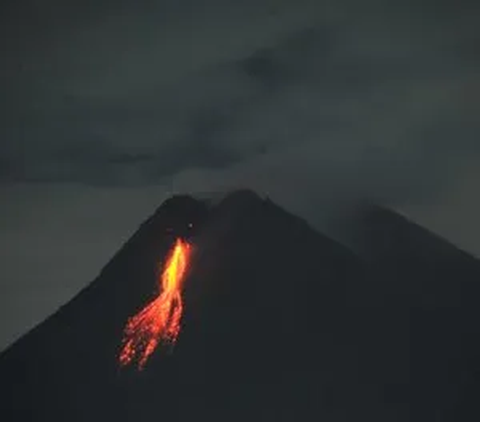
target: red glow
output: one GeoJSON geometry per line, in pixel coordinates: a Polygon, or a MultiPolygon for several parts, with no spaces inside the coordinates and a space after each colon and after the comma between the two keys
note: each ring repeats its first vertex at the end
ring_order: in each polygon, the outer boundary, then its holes
{"type": "Polygon", "coordinates": [[[123,347],[119,357],[119,362],[122,367],[137,361],[138,369],[143,369],[149,357],[160,343],[174,345],[178,337],[181,327],[181,321],[183,306],[181,293],[189,260],[192,245],[181,239],[177,240],[169,255],[161,277],[161,288],[159,296],[128,321],[124,331],[123,347]]]}

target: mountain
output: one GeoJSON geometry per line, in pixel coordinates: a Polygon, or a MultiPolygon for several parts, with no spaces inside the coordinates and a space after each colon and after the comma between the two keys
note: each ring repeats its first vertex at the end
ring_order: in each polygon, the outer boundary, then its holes
{"type": "Polygon", "coordinates": [[[0,355],[0,416],[3,421],[137,421],[148,420],[273,421],[312,420],[341,421],[383,421],[470,420],[465,410],[473,408],[477,345],[473,338],[478,313],[474,308],[475,283],[480,267],[477,261],[389,210],[377,208],[352,216],[352,250],[313,230],[306,222],[248,190],[234,192],[213,203],[187,196],[175,196],[164,202],[123,247],[85,290],[0,355]],[[184,292],[185,310],[180,336],[172,354],[161,348],[148,361],[145,371],[119,367],[117,359],[125,321],[151,300],[156,288],[158,268],[178,235],[188,239],[195,247],[184,292]],[[453,266],[436,284],[432,278],[438,265],[453,266]],[[384,237],[390,246],[378,246],[384,237]]]}
{"type": "Polygon", "coordinates": [[[405,217],[386,208],[371,204],[356,209],[350,216],[346,225],[347,242],[362,258],[377,275],[388,279],[394,295],[409,308],[411,351],[412,360],[410,368],[415,377],[411,391],[416,397],[417,402],[422,403],[424,420],[438,420],[440,414],[453,420],[480,420],[477,402],[480,391],[480,313],[477,305],[480,295],[480,265],[477,259],[405,217]]]}

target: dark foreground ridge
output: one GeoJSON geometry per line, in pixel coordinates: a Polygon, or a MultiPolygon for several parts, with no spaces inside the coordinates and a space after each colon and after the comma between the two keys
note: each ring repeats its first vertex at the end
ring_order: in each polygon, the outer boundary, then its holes
{"type": "Polygon", "coordinates": [[[479,313],[475,304],[478,297],[479,262],[390,211],[362,213],[355,225],[355,252],[314,231],[307,223],[247,190],[231,193],[213,207],[188,196],[176,196],[163,203],[103,269],[97,279],[61,309],[0,355],[0,420],[5,421],[185,421],[196,420],[223,421],[457,421],[480,420],[476,404],[478,395],[479,313]],[[189,238],[196,247],[186,287],[184,325],[173,355],[158,349],[142,373],[130,368],[121,371],[116,362],[125,321],[153,298],[158,267],[177,235],[189,238]]]}

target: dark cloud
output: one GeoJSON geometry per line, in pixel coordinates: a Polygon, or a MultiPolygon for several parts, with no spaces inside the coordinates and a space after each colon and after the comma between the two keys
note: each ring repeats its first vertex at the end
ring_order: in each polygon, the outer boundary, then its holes
{"type": "MultiPolygon", "coordinates": [[[[151,80],[152,90],[139,96],[95,100],[81,95],[50,95],[37,98],[40,104],[23,104],[11,112],[14,117],[4,125],[6,131],[3,155],[6,162],[4,177],[9,180],[66,181],[108,184],[127,183],[129,173],[135,183],[158,183],[162,178],[190,168],[225,168],[234,163],[255,160],[259,152],[281,155],[281,149],[310,144],[305,152],[320,155],[318,165],[341,168],[341,179],[348,179],[354,173],[352,185],[358,184],[359,166],[369,166],[369,174],[387,173],[388,177],[410,183],[413,165],[417,172],[437,173],[438,163],[451,155],[447,146],[454,145],[459,156],[472,153],[475,144],[470,140],[479,132],[472,109],[476,107],[477,98],[466,94],[479,86],[475,78],[478,61],[469,49],[474,48],[471,31],[434,22],[421,28],[395,26],[388,32],[388,14],[358,19],[348,19],[343,23],[320,22],[280,36],[270,45],[256,48],[235,59],[219,56],[214,63],[181,78],[170,86],[156,89],[156,79],[151,80]],[[358,158],[353,161],[351,171],[342,167],[355,150],[358,158]],[[395,165],[395,161],[410,164],[408,173],[395,165]],[[441,34],[438,28],[448,28],[447,34],[441,34]]],[[[284,156],[283,161],[289,172],[297,171],[284,156]]]]}

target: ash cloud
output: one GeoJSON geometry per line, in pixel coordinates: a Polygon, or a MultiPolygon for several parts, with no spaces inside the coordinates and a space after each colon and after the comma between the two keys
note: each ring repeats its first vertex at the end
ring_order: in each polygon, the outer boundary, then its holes
{"type": "MultiPolygon", "coordinates": [[[[445,2],[425,13],[416,7],[409,13],[396,4],[396,13],[375,8],[374,2],[362,11],[349,5],[314,8],[306,1],[303,5],[313,18],[304,16],[282,32],[272,24],[257,28],[257,43],[249,41],[248,48],[224,48],[210,57],[205,43],[211,38],[199,36],[197,48],[205,50],[205,63],[187,67],[187,57],[177,60],[179,77],[140,69],[147,55],[152,64],[190,53],[172,27],[171,54],[166,56],[165,43],[156,49],[143,33],[133,34],[130,42],[121,48],[118,44],[126,39],[122,30],[140,28],[141,9],[127,26],[125,14],[110,20],[93,31],[93,38],[107,46],[90,48],[91,69],[87,76],[68,67],[69,54],[53,49],[60,64],[29,78],[37,93],[26,95],[26,101],[10,109],[3,125],[3,182],[69,182],[100,185],[148,185],[162,183],[167,176],[185,180],[184,173],[206,172],[202,180],[218,179],[274,192],[281,183],[283,197],[299,195],[288,188],[304,190],[306,198],[332,191],[341,196],[369,196],[400,202],[409,200],[409,196],[432,195],[451,179],[464,158],[478,153],[478,55],[474,54],[479,36],[470,13],[454,14],[445,2]],[[108,91],[101,85],[105,64],[97,56],[104,50],[112,54],[112,79],[119,78],[108,91]],[[132,83],[126,76],[146,80],[132,83]],[[60,73],[60,82],[54,80],[55,70],[60,73]],[[121,51],[122,61],[115,60],[121,51]]],[[[274,21],[288,20],[281,7],[264,15],[274,21]]],[[[86,61],[90,56],[83,45],[70,40],[86,61]]],[[[254,19],[256,9],[248,3],[244,15],[254,19]]],[[[217,8],[217,18],[230,19],[223,8],[217,8]]],[[[238,29],[237,36],[247,40],[246,27],[238,29]]],[[[159,39],[168,34],[167,29],[157,29],[159,39]]],[[[198,29],[207,24],[198,18],[198,29]]],[[[180,12],[170,11],[182,22],[180,12]]],[[[292,7],[281,2],[287,12],[292,7]]]]}

